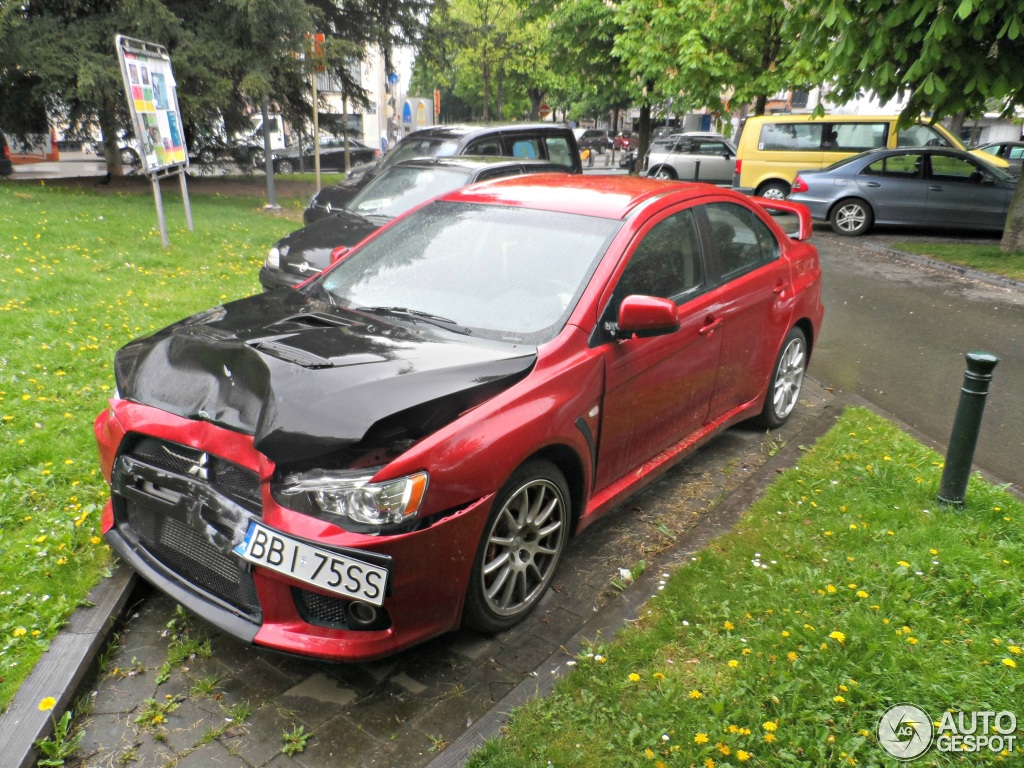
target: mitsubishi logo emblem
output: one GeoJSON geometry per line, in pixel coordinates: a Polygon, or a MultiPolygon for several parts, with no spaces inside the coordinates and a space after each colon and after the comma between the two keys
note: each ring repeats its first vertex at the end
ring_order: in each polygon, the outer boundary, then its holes
{"type": "Polygon", "coordinates": [[[208,480],[209,478],[208,472],[209,454],[202,452],[198,458],[197,462],[190,467],[188,471],[190,475],[202,480],[208,480]]]}
{"type": "Polygon", "coordinates": [[[177,453],[166,446],[162,446],[163,450],[171,456],[189,464],[188,473],[191,476],[201,480],[209,480],[209,466],[210,458],[208,453],[204,452],[199,454],[198,458],[193,459],[192,456],[184,455],[177,453]]]}

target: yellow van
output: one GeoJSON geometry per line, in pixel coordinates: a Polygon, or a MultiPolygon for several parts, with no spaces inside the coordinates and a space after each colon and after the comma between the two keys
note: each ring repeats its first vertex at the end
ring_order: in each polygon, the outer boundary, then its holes
{"type": "MultiPolygon", "coordinates": [[[[785,198],[798,171],[806,169],[820,169],[849,156],[874,148],[912,146],[948,146],[966,151],[961,142],[942,126],[918,123],[897,131],[897,116],[831,115],[815,117],[809,114],[777,114],[750,117],[746,120],[736,144],[738,149],[732,186],[740,192],[775,199],[785,198]]],[[[975,151],[976,156],[1004,170],[1009,166],[1003,159],[975,151]]]]}

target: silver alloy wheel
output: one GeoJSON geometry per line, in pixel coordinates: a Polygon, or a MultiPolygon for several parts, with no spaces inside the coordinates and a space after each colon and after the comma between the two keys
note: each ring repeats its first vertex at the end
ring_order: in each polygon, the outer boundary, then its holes
{"type": "Polygon", "coordinates": [[[778,419],[785,419],[793,410],[798,400],[806,365],[806,349],[804,340],[802,335],[790,339],[780,357],[774,382],[773,403],[774,412],[778,419]]]}
{"type": "Polygon", "coordinates": [[[654,178],[664,180],[673,180],[675,177],[673,173],[664,167],[662,167],[654,174],[654,178]]]}
{"type": "Polygon", "coordinates": [[[841,205],[837,210],[834,217],[836,226],[844,232],[849,233],[853,233],[857,232],[865,227],[867,223],[867,212],[861,203],[854,202],[848,202],[841,205]]]}
{"type": "Polygon", "coordinates": [[[496,615],[504,617],[516,616],[527,611],[540,596],[551,580],[566,536],[568,520],[568,506],[563,494],[555,484],[545,478],[534,478],[521,485],[510,497],[495,517],[487,534],[480,574],[482,593],[487,608],[496,615]]]}

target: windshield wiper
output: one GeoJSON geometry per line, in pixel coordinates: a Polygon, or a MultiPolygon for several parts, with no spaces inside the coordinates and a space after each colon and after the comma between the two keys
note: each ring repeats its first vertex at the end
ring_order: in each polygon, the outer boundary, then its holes
{"type": "Polygon", "coordinates": [[[471,330],[460,325],[454,320],[418,310],[395,306],[376,306],[372,307],[360,307],[359,311],[375,314],[382,314],[429,322],[452,331],[464,334],[472,334],[471,330]]]}

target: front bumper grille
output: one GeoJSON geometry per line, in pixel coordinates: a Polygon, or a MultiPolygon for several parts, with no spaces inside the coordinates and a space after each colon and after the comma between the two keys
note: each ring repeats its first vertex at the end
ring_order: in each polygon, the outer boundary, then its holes
{"type": "Polygon", "coordinates": [[[250,522],[261,515],[259,479],[254,471],[190,447],[148,437],[135,440],[128,439],[112,470],[112,496],[116,527],[141,558],[179,586],[220,607],[258,623],[263,618],[249,565],[231,551],[241,542],[250,522]]]}

